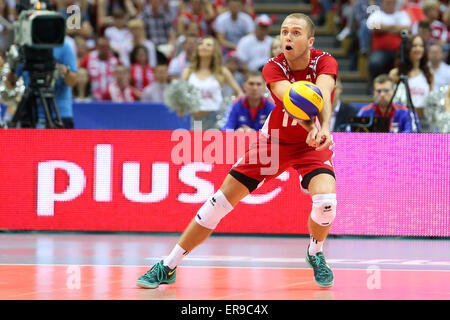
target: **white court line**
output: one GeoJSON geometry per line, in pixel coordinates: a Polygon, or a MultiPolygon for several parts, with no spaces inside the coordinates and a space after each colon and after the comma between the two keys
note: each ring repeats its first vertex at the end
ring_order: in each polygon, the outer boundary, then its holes
{"type": "MultiPolygon", "coordinates": [[[[425,259],[347,259],[335,259],[331,258],[326,260],[328,264],[339,264],[382,265],[396,265],[401,266],[405,265],[424,266],[449,266],[450,269],[450,261],[436,261],[425,259]]],[[[212,256],[197,256],[185,257],[182,261],[208,261],[231,262],[239,262],[280,263],[305,263],[305,258],[293,258],[273,257],[257,258],[249,256],[220,256],[214,255],[212,256]]],[[[161,259],[156,257],[148,257],[143,260],[156,260],[161,259]]]]}
{"type": "MultiPolygon", "coordinates": [[[[152,266],[146,265],[107,265],[95,264],[97,265],[89,264],[14,264],[0,263],[0,266],[46,266],[67,267],[71,266],[88,267],[137,267],[141,268],[146,267],[150,268],[152,266]]],[[[176,268],[206,268],[229,269],[266,269],[283,270],[287,269],[300,270],[313,270],[309,267],[307,268],[295,267],[272,267],[250,266],[216,266],[212,265],[194,266],[185,266],[181,265],[176,268]]],[[[411,271],[446,272],[450,272],[450,270],[434,269],[388,269],[380,267],[380,271],[411,271]]],[[[370,268],[332,268],[335,270],[367,270],[370,268]]]]}

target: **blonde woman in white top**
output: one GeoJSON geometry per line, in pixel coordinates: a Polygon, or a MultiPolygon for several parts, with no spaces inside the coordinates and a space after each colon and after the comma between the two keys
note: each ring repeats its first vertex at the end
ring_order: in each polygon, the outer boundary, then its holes
{"type": "MultiPolygon", "coordinates": [[[[411,97],[413,103],[417,114],[421,119],[424,117],[425,99],[433,89],[433,74],[428,65],[427,53],[425,42],[421,36],[415,35],[405,43],[405,63],[401,65],[401,61],[399,60],[396,68],[392,69],[389,75],[397,84],[400,74],[406,74],[408,78],[408,85],[410,89],[411,97]]],[[[405,92],[396,94],[397,99],[394,98],[395,101],[406,105],[406,96],[405,92]]]]}
{"type": "Polygon", "coordinates": [[[222,65],[222,54],[218,42],[212,37],[208,36],[200,40],[198,44],[189,66],[182,72],[182,79],[187,81],[200,91],[201,95],[201,101],[200,111],[192,114],[194,120],[204,120],[202,129],[205,130],[213,126],[214,118],[221,110],[223,106],[222,86],[225,82],[232,88],[236,96],[240,96],[244,95],[242,90],[234,78],[232,74],[226,67],[222,65]]]}

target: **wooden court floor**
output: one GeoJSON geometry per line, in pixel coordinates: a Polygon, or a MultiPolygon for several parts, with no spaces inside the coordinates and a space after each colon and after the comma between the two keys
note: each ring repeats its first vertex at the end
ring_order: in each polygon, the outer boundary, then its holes
{"type": "Polygon", "coordinates": [[[305,238],[244,237],[219,236],[211,238],[187,256],[177,270],[177,283],[169,285],[162,285],[156,289],[143,289],[136,286],[135,281],[155,262],[166,255],[176,241],[178,236],[162,235],[116,235],[23,233],[19,234],[0,234],[0,299],[5,300],[176,300],[300,300],[396,299],[431,299],[448,300],[450,296],[450,261],[449,240],[400,240],[328,239],[324,252],[335,275],[335,285],[328,289],[321,289],[314,283],[312,269],[308,268],[304,260],[304,253],[309,240],[305,238]]]}

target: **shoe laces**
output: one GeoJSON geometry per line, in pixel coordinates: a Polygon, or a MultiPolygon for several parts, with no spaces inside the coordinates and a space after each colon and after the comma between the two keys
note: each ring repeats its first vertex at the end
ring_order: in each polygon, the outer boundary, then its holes
{"type": "Polygon", "coordinates": [[[314,255],[310,257],[312,258],[311,259],[318,267],[318,273],[321,275],[328,275],[330,272],[329,267],[328,267],[324,258],[322,255],[318,256],[319,255],[314,255]]]}
{"type": "Polygon", "coordinates": [[[156,263],[147,273],[147,276],[149,276],[152,274],[156,275],[156,279],[159,281],[162,281],[164,277],[165,271],[164,265],[160,263],[156,263]]]}

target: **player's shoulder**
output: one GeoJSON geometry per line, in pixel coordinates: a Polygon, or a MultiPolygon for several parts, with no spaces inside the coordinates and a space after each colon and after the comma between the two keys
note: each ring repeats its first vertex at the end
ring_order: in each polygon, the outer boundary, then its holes
{"type": "Polygon", "coordinates": [[[329,52],[323,51],[319,49],[312,48],[310,49],[311,55],[311,61],[317,63],[331,61],[336,61],[336,60],[329,52]]]}
{"type": "Polygon", "coordinates": [[[269,59],[266,63],[263,68],[263,73],[265,68],[267,70],[268,69],[279,68],[287,71],[288,67],[287,61],[283,53],[281,53],[276,56],[269,59]]]}
{"type": "Polygon", "coordinates": [[[267,64],[273,64],[282,63],[286,63],[287,65],[287,62],[285,58],[284,53],[283,53],[278,54],[278,55],[271,58],[267,61],[267,64]]]}

